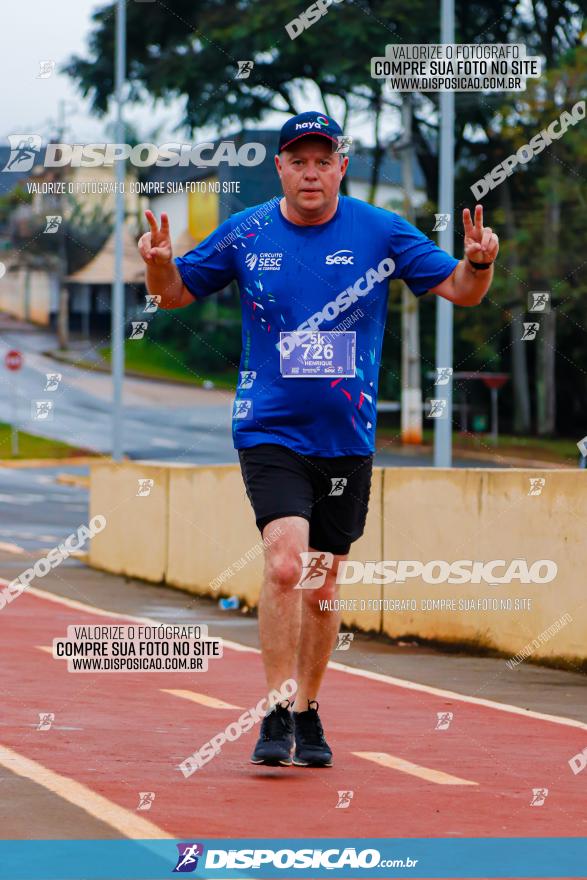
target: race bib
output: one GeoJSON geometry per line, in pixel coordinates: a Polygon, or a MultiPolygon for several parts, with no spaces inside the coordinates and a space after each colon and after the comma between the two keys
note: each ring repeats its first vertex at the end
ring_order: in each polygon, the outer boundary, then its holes
{"type": "Polygon", "coordinates": [[[356,331],[292,331],[290,332],[280,332],[280,370],[283,378],[355,378],[356,331]]]}

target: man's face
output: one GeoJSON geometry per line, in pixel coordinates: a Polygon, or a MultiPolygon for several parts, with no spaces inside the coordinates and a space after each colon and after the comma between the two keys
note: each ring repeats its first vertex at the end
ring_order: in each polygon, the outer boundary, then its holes
{"type": "Polygon", "coordinates": [[[335,153],[331,142],[324,138],[306,137],[294,143],[275,157],[276,166],[287,202],[302,214],[319,216],[329,210],[335,204],[341,182],[348,165],[348,157],[335,153]]]}

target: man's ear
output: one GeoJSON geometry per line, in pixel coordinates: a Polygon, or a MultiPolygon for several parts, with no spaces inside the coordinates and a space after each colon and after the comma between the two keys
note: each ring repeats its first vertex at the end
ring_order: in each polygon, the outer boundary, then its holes
{"type": "Polygon", "coordinates": [[[277,153],[274,158],[275,164],[276,169],[279,176],[281,176],[281,166],[280,157],[277,153]]]}

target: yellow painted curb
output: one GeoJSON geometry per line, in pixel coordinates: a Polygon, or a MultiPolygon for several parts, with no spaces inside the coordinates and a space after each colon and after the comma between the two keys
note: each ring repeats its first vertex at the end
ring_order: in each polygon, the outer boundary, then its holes
{"type": "Polygon", "coordinates": [[[94,456],[84,456],[64,458],[26,459],[20,460],[0,459],[0,470],[2,467],[11,468],[24,468],[47,467],[75,465],[85,466],[95,462],[100,459],[107,461],[112,461],[111,456],[103,456],[98,455],[94,456]]]}
{"type": "Polygon", "coordinates": [[[61,484],[78,486],[85,488],[89,488],[90,484],[90,480],[89,476],[64,473],[60,473],[55,478],[55,482],[61,484]]]}

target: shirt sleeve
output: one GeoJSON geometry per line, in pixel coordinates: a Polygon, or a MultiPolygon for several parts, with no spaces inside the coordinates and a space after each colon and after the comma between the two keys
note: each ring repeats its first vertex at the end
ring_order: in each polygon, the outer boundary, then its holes
{"type": "Polygon", "coordinates": [[[390,240],[390,255],[397,266],[393,277],[403,279],[414,295],[421,296],[442,282],[453,272],[459,261],[445,252],[414,226],[398,215],[394,215],[390,240]]]}
{"type": "Polygon", "coordinates": [[[232,220],[230,219],[223,223],[213,232],[193,249],[182,256],[176,257],[175,261],[184,285],[196,299],[206,297],[222,289],[235,279],[235,271],[233,254],[234,250],[231,245],[232,220]]]}

